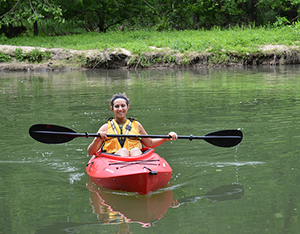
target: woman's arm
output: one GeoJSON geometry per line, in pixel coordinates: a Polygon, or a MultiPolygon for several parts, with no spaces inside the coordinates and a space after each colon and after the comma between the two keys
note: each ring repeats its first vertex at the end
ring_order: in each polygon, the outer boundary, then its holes
{"type": "MultiPolygon", "coordinates": [[[[146,146],[147,147],[154,148],[164,143],[168,140],[173,140],[177,139],[178,136],[177,135],[175,132],[171,132],[167,135],[169,135],[173,138],[166,139],[168,138],[158,138],[154,139],[150,138],[142,138],[142,144],[146,146]]],[[[139,122],[139,131],[140,135],[148,135],[144,128],[143,127],[139,122]]]]}
{"type": "Polygon", "coordinates": [[[104,141],[107,137],[106,135],[107,133],[107,128],[108,124],[105,124],[101,126],[97,133],[100,134],[101,137],[95,137],[91,144],[88,146],[87,150],[89,155],[94,155],[101,147],[104,141]]]}

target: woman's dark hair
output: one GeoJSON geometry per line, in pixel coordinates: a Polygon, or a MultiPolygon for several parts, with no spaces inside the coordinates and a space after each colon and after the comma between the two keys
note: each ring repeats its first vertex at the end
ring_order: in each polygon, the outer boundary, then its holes
{"type": "Polygon", "coordinates": [[[110,103],[113,108],[113,103],[116,99],[121,98],[125,100],[127,104],[128,107],[129,103],[129,100],[125,93],[116,93],[118,94],[114,94],[111,99],[110,103]]]}

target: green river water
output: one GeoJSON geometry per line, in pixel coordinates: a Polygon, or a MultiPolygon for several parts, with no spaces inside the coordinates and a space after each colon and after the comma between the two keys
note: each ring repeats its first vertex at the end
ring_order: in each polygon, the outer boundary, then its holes
{"type": "Polygon", "coordinates": [[[300,187],[299,161],[300,155],[299,141],[300,133],[300,66],[284,66],[280,67],[268,67],[184,70],[106,71],[43,72],[39,73],[18,72],[0,73],[0,124],[1,128],[0,179],[0,234],[18,234],[129,233],[201,233],[205,234],[234,233],[299,233],[300,187]],[[201,136],[214,131],[225,129],[241,129],[244,135],[242,143],[236,147],[230,148],[216,147],[202,140],[179,140],[158,146],[156,152],[168,161],[174,170],[169,186],[147,196],[124,192],[108,191],[91,184],[85,170],[89,158],[86,149],[92,139],[79,138],[62,145],[48,145],[37,142],[29,136],[28,130],[31,125],[40,123],[61,125],[79,132],[95,133],[98,129],[112,114],[109,108],[109,100],[115,92],[125,92],[130,98],[130,109],[127,116],[137,117],[149,134],[165,135],[171,130],[183,135],[201,136]]]}

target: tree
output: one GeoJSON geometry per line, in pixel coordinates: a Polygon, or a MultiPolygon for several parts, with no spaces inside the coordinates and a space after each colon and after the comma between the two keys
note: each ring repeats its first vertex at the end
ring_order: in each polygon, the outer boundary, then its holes
{"type": "Polygon", "coordinates": [[[1,25],[12,26],[12,27],[17,26],[22,26],[26,22],[32,24],[34,29],[34,35],[38,35],[38,22],[46,18],[51,18],[55,20],[63,21],[62,14],[62,9],[57,5],[55,0],[0,0],[0,10],[1,8],[0,15],[1,25]]]}
{"type": "Polygon", "coordinates": [[[64,14],[68,20],[72,18],[84,22],[84,25],[87,31],[93,31],[106,32],[110,28],[119,24],[123,24],[124,22],[136,19],[139,14],[143,14],[144,10],[144,5],[140,1],[130,0],[78,0],[71,3],[66,1],[60,0],[60,4],[64,10],[64,14]]]}
{"type": "Polygon", "coordinates": [[[299,13],[300,9],[300,1],[298,0],[258,0],[256,6],[257,4],[257,7],[261,13],[258,17],[258,21],[262,24],[267,24],[265,23],[271,22],[273,23],[279,19],[277,18],[285,18],[289,21],[292,21],[298,18],[299,13]]]}

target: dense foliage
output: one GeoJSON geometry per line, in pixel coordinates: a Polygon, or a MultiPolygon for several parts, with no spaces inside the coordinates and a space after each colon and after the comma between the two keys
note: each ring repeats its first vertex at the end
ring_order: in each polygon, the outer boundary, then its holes
{"type": "Polygon", "coordinates": [[[275,26],[292,23],[298,19],[299,7],[300,0],[76,0],[72,1],[58,0],[0,0],[0,19],[2,24],[1,31],[9,37],[14,37],[27,30],[37,35],[41,32],[47,35],[52,35],[64,33],[72,33],[85,31],[91,31],[106,32],[109,30],[131,30],[148,28],[159,30],[207,29],[218,26],[227,28],[233,26],[249,25],[256,26],[270,24],[275,26]]]}

